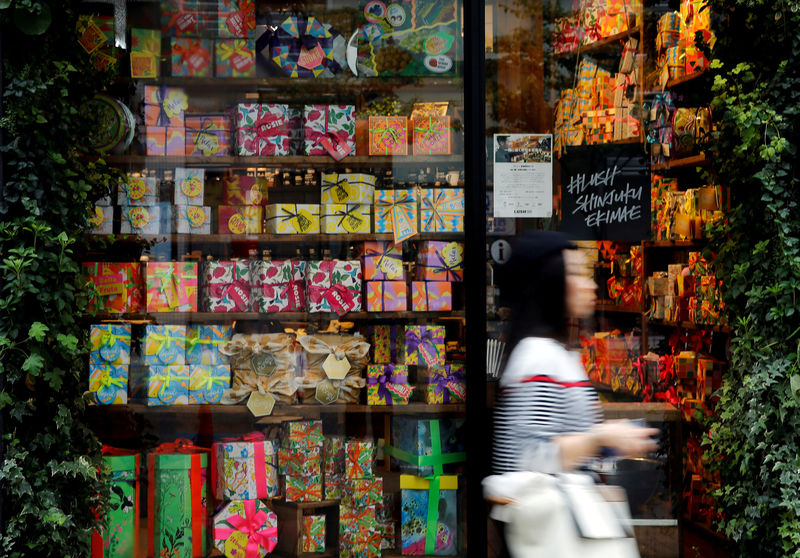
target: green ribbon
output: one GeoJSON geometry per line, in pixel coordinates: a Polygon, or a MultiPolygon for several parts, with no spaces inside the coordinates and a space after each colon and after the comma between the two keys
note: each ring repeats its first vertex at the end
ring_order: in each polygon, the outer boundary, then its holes
{"type": "Polygon", "coordinates": [[[159,354],[162,350],[166,349],[170,349],[172,344],[173,340],[178,341],[185,341],[186,340],[185,336],[174,336],[170,335],[169,330],[165,330],[165,333],[163,334],[153,332],[148,334],[148,339],[152,339],[160,344],[157,350],[156,354],[159,354]]]}
{"type": "Polygon", "coordinates": [[[200,389],[204,391],[208,391],[216,384],[224,386],[228,385],[229,378],[225,376],[213,376],[210,374],[206,377],[201,379],[200,389]]]}
{"type": "Polygon", "coordinates": [[[435,546],[438,527],[440,490],[440,476],[436,475],[430,477],[426,477],[430,482],[428,498],[428,505],[426,527],[425,550],[425,555],[431,555],[435,554],[435,546]]]}
{"type": "Polygon", "coordinates": [[[191,352],[197,344],[204,344],[212,346],[217,345],[217,346],[223,344],[226,340],[201,339],[200,336],[199,330],[195,330],[190,336],[185,338],[185,348],[187,353],[191,352]]]}
{"type": "Polygon", "coordinates": [[[100,387],[97,391],[101,389],[111,387],[112,385],[118,387],[125,387],[125,381],[119,378],[115,378],[111,377],[110,372],[110,366],[106,364],[103,372],[98,379],[100,383],[100,387]]]}
{"type": "Polygon", "coordinates": [[[158,393],[159,397],[163,396],[164,392],[169,388],[171,378],[171,374],[167,373],[162,375],[156,375],[155,378],[158,381],[162,381],[162,383],[158,393]]]}
{"type": "Polygon", "coordinates": [[[391,117],[385,116],[385,128],[369,128],[369,133],[376,132],[382,132],[380,139],[384,144],[386,153],[388,155],[391,149],[398,145],[398,134],[394,127],[389,127],[389,118],[391,117]],[[388,142],[384,141],[384,138],[387,134],[391,137],[392,141],[390,146],[388,142]]]}
{"type": "Polygon", "coordinates": [[[117,341],[124,341],[125,339],[129,339],[129,335],[121,335],[115,334],[109,331],[105,331],[101,333],[99,341],[101,346],[105,346],[114,347],[117,341]]]}

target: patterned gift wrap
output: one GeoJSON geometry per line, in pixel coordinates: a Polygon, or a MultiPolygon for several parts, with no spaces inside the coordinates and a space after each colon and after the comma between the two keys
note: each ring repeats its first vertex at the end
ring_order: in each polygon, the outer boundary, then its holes
{"type": "Polygon", "coordinates": [[[176,232],[182,234],[211,234],[211,208],[208,206],[194,206],[196,205],[183,206],[175,205],[174,210],[176,221],[176,232]]]}
{"type": "Polygon", "coordinates": [[[372,210],[371,205],[361,204],[322,204],[320,226],[321,232],[328,234],[352,234],[356,233],[369,234],[371,231],[371,214],[372,210]]]}
{"type": "Polygon", "coordinates": [[[114,209],[110,206],[95,205],[93,209],[90,211],[87,219],[91,234],[113,234],[113,221],[114,209]]]}
{"type": "Polygon", "coordinates": [[[463,267],[464,247],[463,243],[439,241],[424,241],[419,249],[417,260],[417,279],[429,281],[444,281],[459,282],[463,280],[463,267]]]}
{"type": "Polygon", "coordinates": [[[381,539],[380,528],[377,518],[375,506],[360,506],[356,508],[340,507],[339,530],[340,556],[355,556],[369,558],[380,558],[380,543],[381,539]]]}
{"type": "Polygon", "coordinates": [[[148,262],[146,266],[146,295],[148,312],[197,312],[197,264],[189,262],[148,262]]]}
{"type": "Polygon", "coordinates": [[[144,364],[151,366],[182,365],[186,363],[185,358],[186,326],[180,325],[162,325],[148,324],[145,329],[144,344],[144,364]]]}
{"type": "Polygon", "coordinates": [[[186,130],[182,127],[167,127],[147,126],[145,129],[145,151],[148,156],[183,156],[186,146],[186,130]]]}
{"type": "Polygon", "coordinates": [[[129,365],[125,364],[113,365],[103,361],[91,358],[89,368],[89,391],[94,395],[90,403],[100,405],[122,405],[128,403],[128,387],[129,365]]]}
{"type": "Polygon", "coordinates": [[[125,180],[119,183],[117,191],[117,205],[124,206],[151,206],[156,203],[158,194],[158,179],[154,177],[144,177],[128,175],[125,180]]]}
{"type": "Polygon", "coordinates": [[[278,537],[277,516],[266,503],[255,499],[228,502],[214,517],[212,534],[216,548],[227,556],[262,558],[271,553],[277,544],[278,537]]]}
{"type": "Polygon", "coordinates": [[[83,262],[83,266],[89,287],[90,297],[88,310],[92,312],[109,313],[136,313],[142,311],[144,304],[144,295],[141,263],[135,262],[121,263],[91,262],[83,262]]]}
{"type": "Polygon", "coordinates": [[[132,78],[155,78],[159,77],[160,64],[159,60],[161,48],[161,34],[159,30],[130,28],[131,38],[130,66],[132,78]]]}
{"type": "Polygon", "coordinates": [[[320,225],[319,212],[320,208],[318,204],[272,204],[265,207],[266,231],[273,234],[308,234],[320,232],[320,225]]]}
{"type": "Polygon", "coordinates": [[[159,86],[144,86],[144,126],[169,127],[181,128],[185,126],[185,112],[188,108],[188,96],[182,88],[159,86]]]}
{"type": "Polygon", "coordinates": [[[577,111],[581,114],[594,109],[593,103],[594,81],[597,70],[597,64],[588,58],[584,56],[581,60],[579,67],[577,87],[575,89],[575,93],[577,97],[577,111]]]}
{"type": "Polygon", "coordinates": [[[710,62],[701,49],[694,46],[687,46],[685,52],[685,72],[689,74],[703,71],[709,68],[710,62]]]}
{"type": "Polygon", "coordinates": [[[216,77],[255,77],[256,73],[255,62],[255,41],[252,39],[219,39],[215,41],[215,73],[216,77]]]}
{"type": "Polygon", "coordinates": [[[285,478],[286,490],[285,498],[287,502],[315,502],[322,501],[322,476],[304,477],[296,477],[287,475],[285,478]]]}
{"type": "Polygon", "coordinates": [[[364,505],[370,506],[372,505],[377,506],[383,503],[383,478],[379,477],[372,478],[352,479],[345,480],[344,493],[342,500],[342,506],[355,508],[364,505]]]}
{"type": "Polygon", "coordinates": [[[290,449],[295,450],[305,448],[314,448],[323,445],[324,440],[321,420],[305,420],[303,421],[292,421],[283,423],[283,437],[290,449]]]}
{"type": "Polygon", "coordinates": [[[121,209],[121,221],[120,230],[121,234],[149,234],[153,235],[161,233],[161,206],[154,205],[149,207],[139,206],[123,206],[121,209]]]}
{"type": "Polygon", "coordinates": [[[374,474],[375,443],[371,441],[365,441],[348,441],[345,445],[345,479],[357,479],[372,478],[374,474]]]}
{"type": "Polygon", "coordinates": [[[294,260],[279,260],[275,261],[263,260],[256,260],[251,263],[250,272],[254,310],[263,313],[304,311],[306,307],[305,288],[306,262],[294,260]]]}
{"type": "Polygon", "coordinates": [[[323,471],[326,481],[334,478],[343,479],[345,468],[345,438],[341,436],[325,436],[323,444],[323,471]]]}
{"type": "Polygon", "coordinates": [[[458,516],[457,499],[458,477],[454,476],[435,477],[436,483],[429,479],[402,474],[400,479],[401,495],[401,547],[403,555],[456,555],[458,550],[458,516]],[[438,506],[428,506],[431,499],[438,500],[438,506]]]}
{"type": "Polygon", "coordinates": [[[324,500],[340,500],[343,496],[344,479],[343,475],[341,477],[333,476],[325,476],[324,489],[324,500]]]}
{"type": "Polygon", "coordinates": [[[99,363],[106,363],[114,365],[130,364],[131,340],[131,324],[96,324],[90,326],[90,358],[99,363]]]}
{"type": "Polygon", "coordinates": [[[325,552],[326,523],[326,519],[325,515],[305,515],[302,519],[302,527],[301,544],[302,552],[325,552]]]}
{"type": "Polygon", "coordinates": [[[370,364],[367,368],[367,405],[407,405],[414,388],[408,384],[408,369],[406,365],[386,364],[370,364]]]}
{"type": "Polygon", "coordinates": [[[104,446],[102,451],[104,464],[110,469],[109,511],[105,525],[105,537],[96,532],[92,534],[92,556],[105,557],[111,556],[133,558],[139,555],[138,541],[139,533],[139,503],[140,477],[139,473],[141,456],[134,451],[104,446]]]}
{"type": "Polygon", "coordinates": [[[462,403],[465,401],[466,391],[464,368],[464,364],[447,364],[428,368],[423,375],[427,383],[427,389],[425,395],[425,401],[429,404],[451,404],[462,403]]]}
{"type": "Polygon", "coordinates": [[[305,105],[304,110],[304,155],[331,155],[337,160],[341,159],[346,156],[355,154],[355,107],[351,105],[305,105]]]}
{"type": "Polygon", "coordinates": [[[242,156],[251,156],[256,155],[265,156],[290,155],[289,117],[288,106],[283,104],[241,103],[237,105],[235,119],[238,154],[242,156]]]}
{"type": "Polygon", "coordinates": [[[147,406],[161,406],[188,405],[189,381],[189,367],[184,365],[171,365],[169,366],[150,366],[146,372],[147,406]]]}
{"type": "Polygon", "coordinates": [[[279,496],[277,446],[274,440],[267,440],[261,432],[254,432],[243,437],[223,440],[212,445],[212,474],[216,498],[226,500],[248,500],[258,498],[270,498],[279,496]]]}
{"type": "Polygon", "coordinates": [[[380,528],[382,537],[381,544],[381,550],[391,550],[396,548],[396,539],[395,520],[392,519],[381,522],[380,528]]]}
{"type": "Polygon", "coordinates": [[[344,203],[373,205],[374,189],[378,178],[374,175],[359,173],[321,173],[321,204],[340,204],[344,203]]]}
{"type": "Polygon", "coordinates": [[[195,35],[204,33],[213,28],[209,25],[216,21],[216,10],[201,9],[199,0],[161,0],[161,30],[164,35],[195,35]]]}
{"type": "Polygon", "coordinates": [[[343,315],[351,311],[360,311],[362,306],[361,301],[361,288],[362,278],[360,261],[336,260],[328,260],[326,261],[312,261],[308,262],[306,278],[306,286],[308,311],[313,313],[330,312],[343,315]]]}
{"type": "Polygon", "coordinates": [[[265,180],[251,176],[232,175],[224,177],[222,182],[223,190],[223,204],[228,205],[266,205],[268,198],[268,186],[265,180]]]}
{"type": "Polygon", "coordinates": [[[395,242],[398,243],[418,233],[419,202],[416,190],[412,189],[400,189],[396,190],[375,190],[374,219],[375,233],[393,233],[395,242]]]}
{"type": "Polygon", "coordinates": [[[407,155],[409,139],[408,134],[408,118],[404,116],[369,116],[369,155],[407,155]]]}
{"type": "Polygon", "coordinates": [[[405,362],[405,333],[404,326],[396,325],[376,325],[372,327],[372,342],[374,349],[373,361],[377,364],[383,364],[396,363],[401,364],[405,362]]]}
{"type": "Polygon", "coordinates": [[[330,78],[347,66],[344,38],[329,24],[325,23],[314,17],[291,16],[277,15],[285,19],[274,20],[274,25],[259,26],[263,31],[257,39],[257,48],[263,73],[272,76],[277,68],[285,75],[294,78],[330,78]]]}
{"type": "Polygon", "coordinates": [[[224,37],[247,37],[256,27],[255,0],[218,0],[217,35],[224,37]]]}
{"type": "Polygon", "coordinates": [[[435,365],[444,364],[445,354],[445,326],[406,326],[405,331],[405,363],[408,365],[417,365],[430,367],[435,365]]]}
{"type": "Polygon", "coordinates": [[[207,506],[210,496],[208,473],[209,449],[194,446],[189,440],[179,439],[172,443],[161,444],[148,457],[148,502],[147,509],[148,521],[147,556],[180,556],[186,558],[207,556],[207,531],[208,511],[207,506]]]}
{"type": "Polygon", "coordinates": [[[379,280],[399,280],[403,281],[405,277],[404,269],[402,263],[402,247],[391,242],[385,241],[365,241],[363,244],[363,259],[362,259],[364,279],[368,281],[379,280]]]}
{"type": "Polygon", "coordinates": [[[378,526],[376,505],[350,507],[344,506],[340,507],[339,522],[339,527],[340,535],[351,535],[361,531],[371,531],[376,530],[378,526]]]}
{"type": "Polygon", "coordinates": [[[186,116],[185,121],[186,131],[185,156],[230,156],[232,151],[232,145],[230,125],[230,121],[227,115],[211,114],[186,116]]]}
{"type": "Polygon", "coordinates": [[[278,470],[279,474],[288,475],[296,477],[308,477],[317,476],[322,474],[322,446],[317,446],[309,448],[297,448],[293,449],[287,446],[278,449],[278,470]]]}
{"type": "Polygon", "coordinates": [[[465,209],[464,190],[456,188],[434,188],[430,189],[422,189],[420,217],[421,232],[464,232],[464,215],[465,209]]]}
{"type": "Polygon", "coordinates": [[[464,443],[465,431],[463,419],[420,419],[412,417],[396,417],[392,418],[392,447],[385,446],[384,451],[392,456],[392,464],[399,467],[402,472],[426,477],[434,474],[453,473],[459,470],[457,463],[466,460],[464,443]]]}
{"type": "Polygon", "coordinates": [[[234,261],[205,261],[203,267],[202,309],[208,312],[250,312],[251,306],[250,263],[246,260],[236,260],[234,261]]]}
{"type": "Polygon", "coordinates": [[[366,384],[362,372],[367,363],[369,345],[360,335],[332,334],[301,335],[296,339],[302,350],[302,383],[298,393],[302,402],[325,403],[339,402],[344,403],[358,403],[360,398],[360,391],[366,384]],[[337,361],[344,361],[347,369],[343,379],[329,379],[325,369],[325,362],[332,357],[337,361]]]}
{"type": "Polygon", "coordinates": [[[367,312],[372,312],[395,311],[407,311],[407,285],[405,281],[368,281],[366,285],[367,312]]]}
{"type": "Polygon", "coordinates": [[[229,389],[231,384],[231,374],[230,365],[226,364],[221,364],[217,365],[194,365],[188,366],[190,378],[189,381],[188,404],[213,404],[220,403],[225,390],[229,389]]]}
{"type": "Polygon", "coordinates": [[[185,363],[192,365],[208,365],[229,364],[229,357],[220,350],[222,346],[230,340],[233,328],[229,325],[198,325],[198,326],[187,326],[185,346],[185,363]]]}
{"type": "Polygon", "coordinates": [[[218,228],[220,234],[260,234],[262,230],[263,208],[258,205],[232,206],[221,205],[218,209],[218,228]]]}
{"type": "Polygon", "coordinates": [[[609,37],[622,33],[628,29],[628,19],[626,15],[622,13],[608,13],[600,16],[599,24],[600,30],[600,35],[602,38],[609,37]]]}
{"type": "Polygon", "coordinates": [[[452,283],[444,281],[412,281],[412,293],[411,297],[412,303],[412,311],[448,311],[452,310],[452,283]]]}
{"type": "Polygon", "coordinates": [[[174,201],[175,205],[186,205],[203,206],[205,175],[205,169],[201,168],[175,168],[175,178],[174,201]]]}
{"type": "Polygon", "coordinates": [[[661,16],[657,23],[656,48],[658,54],[670,47],[678,46],[680,40],[681,18],[679,12],[668,12],[661,16]]]}
{"type": "Polygon", "coordinates": [[[171,38],[171,60],[172,76],[179,77],[210,77],[212,57],[213,41],[209,39],[191,38],[171,38]]]}
{"type": "Polygon", "coordinates": [[[235,402],[244,401],[252,392],[269,393],[279,402],[288,403],[294,402],[300,375],[299,366],[299,351],[292,335],[283,333],[273,334],[235,334],[230,342],[222,346],[221,350],[225,354],[230,355],[231,367],[233,374],[232,390],[225,397],[225,402],[235,402]]]}
{"type": "Polygon", "coordinates": [[[449,116],[429,116],[427,117],[419,117],[413,119],[413,155],[447,155],[451,153],[451,125],[449,116]]]}

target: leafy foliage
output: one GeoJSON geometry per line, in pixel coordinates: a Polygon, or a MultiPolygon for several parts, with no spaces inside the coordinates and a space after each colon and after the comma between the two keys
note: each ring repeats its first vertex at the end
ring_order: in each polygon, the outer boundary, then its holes
{"type": "Polygon", "coordinates": [[[97,73],[76,40],[75,28],[79,1],[16,0],[0,2],[0,24],[3,30],[3,112],[0,121],[3,185],[0,196],[0,389],[3,441],[0,474],[3,501],[0,555],[10,557],[87,556],[90,535],[102,489],[100,445],[83,421],[86,385],[86,333],[78,321],[87,304],[76,258],[89,207],[114,176],[101,160],[90,162],[75,150],[91,125],[79,112],[79,107],[111,77],[97,73]]]}
{"type": "Polygon", "coordinates": [[[800,445],[797,435],[800,424],[798,389],[800,385],[800,312],[796,311],[800,286],[800,192],[794,167],[800,142],[800,63],[800,1],[747,0],[731,1],[712,0],[713,9],[729,14],[729,27],[720,30],[715,54],[714,113],[719,127],[711,175],[731,189],[733,208],[727,224],[717,231],[717,269],[725,280],[723,292],[732,322],[731,368],[723,388],[707,442],[710,465],[720,472],[722,485],[715,495],[723,532],[732,539],[740,556],[800,556],[800,445]]]}

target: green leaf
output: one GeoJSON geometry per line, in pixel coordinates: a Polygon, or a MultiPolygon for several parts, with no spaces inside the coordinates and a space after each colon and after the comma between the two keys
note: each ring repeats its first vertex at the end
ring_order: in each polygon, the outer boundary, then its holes
{"type": "Polygon", "coordinates": [[[28,335],[34,340],[40,342],[44,340],[46,332],[49,331],[49,327],[40,322],[33,322],[29,330],[28,335]]]}
{"type": "Polygon", "coordinates": [[[52,16],[50,7],[47,4],[41,3],[39,13],[33,13],[21,7],[15,8],[14,19],[15,23],[22,32],[28,35],[40,35],[47,31],[51,24],[52,16]]]}
{"type": "Polygon", "coordinates": [[[68,335],[58,333],[56,338],[59,344],[70,352],[76,351],[78,340],[75,336],[70,334],[68,335]]]}
{"type": "Polygon", "coordinates": [[[790,385],[793,393],[797,393],[800,389],[800,374],[794,374],[790,379],[790,385]]]}
{"type": "Polygon", "coordinates": [[[27,372],[34,376],[38,376],[44,365],[44,360],[41,355],[34,353],[27,357],[22,366],[22,370],[27,372]]]}

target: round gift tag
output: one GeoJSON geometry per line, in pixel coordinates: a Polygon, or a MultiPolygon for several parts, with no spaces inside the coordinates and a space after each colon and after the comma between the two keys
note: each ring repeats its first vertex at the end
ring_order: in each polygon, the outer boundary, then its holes
{"type": "Polygon", "coordinates": [[[137,206],[129,208],[128,217],[133,228],[140,229],[146,227],[150,221],[150,215],[148,210],[144,207],[137,206]]]}
{"type": "Polygon", "coordinates": [[[113,345],[114,346],[104,345],[102,346],[99,351],[102,358],[109,362],[113,362],[120,358],[121,354],[121,347],[122,343],[118,342],[113,345]]]}
{"type": "Polygon", "coordinates": [[[187,210],[187,218],[189,222],[190,226],[197,228],[201,227],[205,224],[206,220],[206,215],[203,207],[197,206],[189,206],[187,210]]]}
{"type": "Polygon", "coordinates": [[[230,217],[228,221],[228,227],[232,234],[244,234],[247,228],[246,223],[241,214],[236,213],[230,217]]]}
{"type": "Polygon", "coordinates": [[[224,555],[228,558],[243,558],[246,556],[247,546],[249,541],[249,537],[246,533],[239,531],[234,531],[228,538],[225,543],[224,555]]]}
{"type": "Polygon", "coordinates": [[[364,12],[364,16],[367,21],[379,23],[385,18],[387,10],[386,4],[379,0],[372,0],[365,5],[364,12]]]}
{"type": "Polygon", "coordinates": [[[434,56],[427,56],[423,61],[424,66],[430,71],[436,73],[444,73],[449,71],[453,66],[453,61],[451,57],[444,55],[438,55],[434,56]]]}
{"type": "Polygon", "coordinates": [[[145,197],[146,192],[147,188],[144,179],[140,177],[130,177],[126,187],[129,199],[134,200],[139,200],[145,197]]]}
{"type": "Polygon", "coordinates": [[[103,222],[105,218],[102,208],[98,206],[95,206],[93,212],[92,210],[88,220],[90,225],[94,227],[99,227],[103,222]]]}
{"type": "Polygon", "coordinates": [[[193,198],[198,196],[202,194],[203,188],[203,183],[198,176],[191,176],[184,180],[181,185],[181,191],[189,198],[193,198]]]}
{"type": "Polygon", "coordinates": [[[405,9],[399,4],[393,3],[386,8],[386,13],[385,20],[393,27],[400,27],[405,23],[407,16],[405,9]]]}

